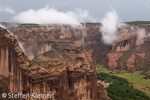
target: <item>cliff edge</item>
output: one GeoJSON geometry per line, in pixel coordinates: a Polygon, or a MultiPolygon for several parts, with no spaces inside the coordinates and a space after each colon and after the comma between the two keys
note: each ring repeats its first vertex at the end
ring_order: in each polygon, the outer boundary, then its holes
{"type": "MultiPolygon", "coordinates": [[[[43,93],[48,94],[54,94],[54,98],[51,99],[56,100],[66,100],[70,99],[77,100],[108,100],[107,93],[105,90],[103,85],[99,85],[97,84],[97,80],[95,72],[95,67],[90,67],[85,64],[80,63],[82,62],[77,62],[73,60],[57,60],[35,61],[30,61],[26,56],[20,47],[17,41],[17,39],[9,34],[6,29],[0,28],[0,83],[4,82],[6,84],[0,84],[1,88],[0,94],[1,93],[6,92],[17,93],[21,92],[24,94],[39,93],[39,94],[43,93]]],[[[34,100],[37,98],[29,98],[34,100]]]]}

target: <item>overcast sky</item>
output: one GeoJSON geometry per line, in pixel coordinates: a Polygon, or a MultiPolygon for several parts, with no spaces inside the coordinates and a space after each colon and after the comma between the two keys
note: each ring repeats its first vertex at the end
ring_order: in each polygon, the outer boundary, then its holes
{"type": "MultiPolygon", "coordinates": [[[[36,18],[36,20],[39,20],[46,16],[45,20],[42,20],[42,21],[46,22],[46,20],[51,20],[55,18],[48,18],[53,16],[53,17],[57,18],[56,20],[61,19],[61,17],[63,21],[63,17],[68,18],[66,19],[74,21],[74,23],[78,23],[72,18],[78,19],[79,22],[100,22],[100,21],[104,16],[107,12],[108,12],[113,8],[118,13],[119,17],[122,21],[146,21],[150,21],[150,0],[0,0],[0,22],[10,22],[8,21],[15,22],[20,22],[31,21],[36,22],[32,20],[34,19],[32,18],[36,18]],[[33,13],[34,15],[34,16],[32,15],[33,13]]],[[[67,20],[65,20],[66,22],[67,24],[67,20]]]]}

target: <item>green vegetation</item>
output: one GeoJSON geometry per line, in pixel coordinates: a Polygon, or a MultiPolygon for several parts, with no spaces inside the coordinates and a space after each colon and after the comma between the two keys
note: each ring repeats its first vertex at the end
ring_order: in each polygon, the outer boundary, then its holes
{"type": "Polygon", "coordinates": [[[18,27],[20,29],[26,29],[31,30],[33,28],[39,28],[40,26],[40,25],[32,23],[27,23],[25,24],[19,24],[18,27]]]}
{"type": "Polygon", "coordinates": [[[94,26],[92,27],[96,26],[100,26],[102,24],[100,23],[92,23],[88,22],[86,23],[81,23],[82,25],[86,25],[87,27],[91,27],[94,26]]]}
{"type": "Polygon", "coordinates": [[[74,70],[78,69],[79,68],[74,68],[74,70]]]}
{"type": "MultiPolygon", "coordinates": [[[[9,34],[9,33],[6,28],[5,30],[4,28],[3,33],[5,34],[9,34]]],[[[1,28],[2,28],[2,27],[1,26],[1,28]]]]}
{"type": "Polygon", "coordinates": [[[85,68],[89,67],[85,64],[81,64],[83,65],[80,65],[80,68],[87,67],[85,68]]]}
{"type": "Polygon", "coordinates": [[[130,22],[126,22],[124,23],[131,24],[150,24],[150,21],[134,21],[130,22]]]}
{"type": "Polygon", "coordinates": [[[31,23],[28,23],[24,24],[19,24],[22,25],[40,25],[38,24],[31,23]]]}
{"type": "Polygon", "coordinates": [[[147,79],[149,78],[145,76],[147,75],[142,75],[143,72],[141,71],[137,71],[133,73],[130,73],[126,71],[121,70],[120,73],[121,74],[116,74],[116,72],[108,71],[108,69],[99,64],[96,65],[96,70],[97,72],[101,72],[109,74],[118,76],[119,77],[125,78],[126,79],[131,83],[133,83],[135,87],[140,88],[150,87],[150,79],[147,79]]]}
{"type": "Polygon", "coordinates": [[[66,52],[63,50],[62,49],[61,54],[63,57],[63,59],[69,59],[68,55],[64,53],[66,52]]]}
{"type": "Polygon", "coordinates": [[[99,72],[99,71],[105,73],[110,73],[110,71],[108,71],[108,69],[104,67],[104,65],[97,64],[96,67],[96,71],[99,72]]]}
{"type": "MultiPolygon", "coordinates": [[[[135,24],[133,25],[137,24],[136,25],[146,24],[150,24],[150,21],[132,21],[130,22],[125,22],[123,23],[130,24],[135,24]]],[[[102,24],[100,23],[92,23],[88,22],[86,23],[81,23],[83,26],[85,24],[87,26],[100,26],[102,24]]],[[[121,21],[120,23],[122,23],[121,21]]]]}
{"type": "Polygon", "coordinates": [[[100,85],[101,85],[101,83],[97,83],[100,85]]]}
{"type": "Polygon", "coordinates": [[[126,78],[129,82],[134,84],[134,86],[138,87],[136,88],[141,88],[150,87],[150,79],[145,79],[145,75],[141,75],[141,71],[137,71],[133,73],[125,73],[121,74],[117,74],[115,75],[123,78],[126,78]]]}
{"type": "Polygon", "coordinates": [[[150,100],[150,97],[149,97],[143,92],[136,89],[132,89],[134,88],[131,86],[129,86],[129,83],[127,79],[118,77],[118,76],[111,75],[104,73],[97,73],[97,79],[104,80],[102,81],[106,80],[106,82],[112,82],[110,81],[114,82],[111,84],[106,88],[105,88],[107,92],[109,97],[110,97],[114,100],[150,100]]]}

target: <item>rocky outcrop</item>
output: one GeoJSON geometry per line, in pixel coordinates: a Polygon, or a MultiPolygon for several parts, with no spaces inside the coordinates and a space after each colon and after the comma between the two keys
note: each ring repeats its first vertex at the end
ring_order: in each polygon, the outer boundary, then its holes
{"type": "Polygon", "coordinates": [[[126,51],[130,49],[130,47],[131,49],[134,44],[135,38],[136,37],[132,34],[128,35],[122,35],[118,38],[116,43],[114,44],[112,49],[117,49],[115,50],[116,52],[121,51],[126,51]]]}
{"type": "Polygon", "coordinates": [[[11,36],[7,31],[7,30],[0,28],[0,75],[3,77],[9,78],[10,79],[8,83],[8,87],[10,90],[10,92],[14,93],[18,92],[22,92],[24,87],[26,83],[25,80],[26,80],[26,76],[24,75],[23,70],[24,70],[29,66],[28,59],[23,52],[18,43],[15,37],[11,36]]]}
{"type": "Polygon", "coordinates": [[[134,72],[135,70],[134,64],[135,60],[135,55],[133,54],[126,62],[126,67],[128,71],[130,71],[134,72]]]}
{"type": "MultiPolygon", "coordinates": [[[[72,41],[74,41],[74,38],[82,39],[82,37],[81,37],[84,30],[80,28],[74,28],[70,26],[64,25],[36,25],[32,24],[30,25],[18,25],[18,27],[14,30],[13,34],[17,37],[19,41],[23,46],[24,50],[26,54],[29,58],[29,59],[33,59],[37,56],[53,49],[56,47],[59,47],[62,51],[62,49],[70,44],[71,44],[72,41]]],[[[81,43],[79,40],[79,44],[81,45],[81,43]]]]}
{"type": "Polygon", "coordinates": [[[84,35],[86,35],[85,29],[81,27],[76,27],[74,28],[70,26],[64,25],[25,25],[20,25],[14,30],[13,34],[18,37],[19,42],[23,45],[24,50],[29,59],[40,60],[59,59],[64,57],[61,54],[63,50],[66,50],[66,48],[75,48],[79,49],[82,53],[74,53],[73,54],[74,50],[69,49],[71,50],[69,51],[73,53],[67,53],[68,57],[78,60],[83,58],[84,59],[83,63],[90,65],[94,64],[93,63],[91,56],[92,54],[91,49],[88,53],[88,51],[81,50],[82,46],[83,44],[84,46],[84,35]],[[59,56],[57,55],[56,57],[50,58],[51,57],[45,54],[48,54],[53,55],[49,53],[51,52],[55,52],[56,51],[59,56]]]}
{"type": "Polygon", "coordinates": [[[143,57],[145,56],[145,52],[143,48],[142,47],[143,44],[145,44],[145,41],[149,38],[145,36],[149,34],[149,28],[143,25],[141,25],[137,26],[133,25],[128,26],[130,25],[127,26],[123,28],[118,28],[117,32],[118,36],[118,38],[112,47],[113,48],[109,51],[112,53],[108,53],[107,56],[109,61],[108,62],[107,66],[110,70],[115,69],[117,69],[119,66],[122,70],[123,69],[125,68],[126,70],[134,72],[136,70],[135,63],[135,56],[137,55],[141,57],[142,59],[146,59],[143,57]],[[118,61],[115,59],[116,57],[112,55],[113,53],[117,55],[118,55],[118,58],[117,59],[121,57],[122,61],[120,60],[118,61]],[[119,57],[118,51],[119,52],[123,52],[122,53],[119,57]],[[129,54],[131,53],[130,50],[134,52],[132,53],[134,54],[129,54]],[[121,63],[121,65],[119,64],[118,66],[118,63],[121,63]],[[133,53],[135,52],[137,52],[137,53],[133,53]],[[127,67],[122,67],[125,66],[127,67]]]}
{"type": "MultiPolygon", "coordinates": [[[[50,99],[57,100],[66,100],[70,99],[81,100],[108,100],[107,93],[105,90],[103,85],[98,85],[97,82],[95,71],[95,67],[90,67],[87,65],[83,64],[80,62],[78,62],[70,60],[58,60],[36,61],[29,61],[25,54],[23,52],[20,48],[18,43],[15,37],[11,36],[5,29],[0,28],[0,75],[0,79],[8,78],[6,84],[11,93],[18,93],[20,92],[24,94],[30,94],[30,100],[34,100],[38,98],[34,97],[32,99],[32,93],[43,94],[54,94],[54,98],[50,99]]],[[[44,99],[49,100],[49,97],[44,99]]]]}
{"type": "Polygon", "coordinates": [[[91,48],[90,50],[85,52],[79,49],[67,48],[66,47],[65,52],[70,58],[76,59],[75,60],[83,63],[89,65],[93,65],[93,62],[91,56],[93,51],[91,48]]]}
{"type": "Polygon", "coordinates": [[[56,100],[72,99],[81,100],[107,100],[107,94],[105,90],[103,85],[99,86],[97,83],[96,75],[93,69],[92,71],[91,68],[86,65],[82,65],[82,63],[75,62],[73,61],[62,60],[56,61],[58,60],[54,61],[48,62],[50,61],[33,62],[30,64],[34,63],[34,65],[27,69],[26,74],[29,78],[29,84],[26,89],[27,93],[33,93],[33,92],[41,94],[54,94],[56,100]]]}
{"type": "Polygon", "coordinates": [[[140,58],[145,59],[145,53],[134,53],[126,62],[126,69],[129,71],[134,72],[135,70],[135,60],[136,56],[135,58],[136,55],[142,57],[140,58]]]}
{"type": "Polygon", "coordinates": [[[118,69],[117,66],[118,68],[117,61],[123,54],[123,52],[117,52],[115,53],[108,53],[107,57],[108,56],[109,63],[108,61],[108,68],[112,70],[117,69],[118,69]]]}
{"type": "MultiPolygon", "coordinates": [[[[64,58],[62,50],[63,51],[65,51],[65,55],[78,61],[80,61],[86,64],[91,65],[95,62],[101,60],[105,60],[102,58],[109,58],[101,63],[105,65],[110,69],[118,69],[116,68],[120,66],[118,64],[120,60],[116,60],[121,58],[123,56],[127,56],[123,54],[132,49],[132,50],[142,46],[142,45],[146,43],[144,42],[149,40],[149,37],[150,29],[149,25],[128,25],[124,27],[118,28],[116,34],[118,35],[118,39],[116,41],[113,46],[108,46],[103,43],[102,42],[102,37],[100,31],[101,25],[99,24],[83,24],[87,27],[76,27],[74,28],[70,26],[66,25],[43,25],[29,24],[31,25],[25,24],[21,24],[14,30],[13,34],[16,35],[23,46],[27,56],[31,59],[38,60],[38,59],[47,60],[51,59],[48,55],[44,55],[54,51],[57,51],[54,53],[56,57],[52,59],[63,59],[64,58]],[[111,54],[114,53],[114,55],[111,54]]],[[[132,55],[128,54],[129,57],[125,57],[125,59],[123,62],[123,67],[121,64],[121,68],[125,68],[126,64],[126,62],[132,55]]]]}

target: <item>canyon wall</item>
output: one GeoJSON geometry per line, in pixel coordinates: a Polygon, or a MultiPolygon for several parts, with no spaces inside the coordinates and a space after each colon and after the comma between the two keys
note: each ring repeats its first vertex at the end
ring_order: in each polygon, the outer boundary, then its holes
{"type": "MultiPolygon", "coordinates": [[[[8,88],[10,93],[18,93],[20,92],[24,94],[30,94],[35,93],[42,94],[40,93],[50,94],[54,94],[54,98],[50,98],[53,100],[64,100],[68,99],[83,100],[108,100],[107,93],[105,90],[103,85],[98,85],[97,82],[95,71],[95,67],[90,67],[87,65],[71,60],[58,60],[36,61],[30,61],[23,52],[18,43],[15,37],[11,36],[7,31],[8,30],[4,29],[0,28],[0,83],[1,83],[1,79],[8,78],[7,82],[6,80],[5,80],[8,87],[3,87],[1,93],[3,89],[8,88]]],[[[29,98],[26,98],[32,100],[38,99],[33,97],[29,98]]],[[[49,100],[49,97],[44,99],[49,100]]]]}
{"type": "Polygon", "coordinates": [[[50,62],[46,61],[36,62],[33,61],[34,65],[27,69],[26,73],[30,80],[29,79],[29,84],[27,89],[27,93],[52,94],[54,94],[54,100],[66,100],[70,99],[81,100],[108,100],[106,91],[105,90],[103,85],[98,85],[97,82],[95,71],[95,67],[91,68],[86,65],[84,65],[81,63],[76,62],[68,60],[55,60],[50,62]]]}
{"type": "MultiPolygon", "coordinates": [[[[150,25],[128,25],[124,27],[120,28],[118,28],[116,33],[118,36],[118,38],[115,43],[111,46],[107,45],[103,43],[102,38],[100,31],[101,25],[99,24],[85,24],[86,27],[73,27],[65,25],[48,25],[26,24],[21,24],[13,30],[13,33],[18,39],[23,46],[24,50],[26,54],[30,59],[39,60],[47,60],[52,59],[50,60],[59,59],[65,59],[66,57],[67,56],[76,60],[84,63],[89,65],[93,65],[93,61],[95,62],[99,60],[103,60],[103,58],[107,58],[106,62],[102,61],[105,66],[109,69],[117,69],[117,71],[119,66],[122,69],[132,70],[134,71],[137,69],[130,66],[130,68],[126,61],[132,56],[132,55],[130,51],[136,51],[132,53],[138,53],[146,53],[145,52],[142,46],[145,44],[145,41],[148,41],[150,36],[150,25]],[[119,59],[124,59],[124,64],[119,64],[121,60],[119,59]],[[123,54],[127,52],[127,56],[123,54]]],[[[132,66],[134,66],[133,63],[132,66]]]]}
{"type": "Polygon", "coordinates": [[[35,92],[40,93],[54,94],[56,100],[66,99],[85,100],[107,100],[107,94],[105,90],[103,85],[97,85],[97,82],[95,72],[95,67],[91,67],[88,65],[93,65],[93,61],[98,62],[106,67],[110,70],[117,70],[124,69],[133,72],[137,70],[145,70],[146,75],[150,75],[150,69],[149,64],[150,58],[149,54],[150,46],[149,37],[150,29],[149,25],[131,25],[126,27],[122,29],[118,29],[117,32],[118,38],[115,43],[111,46],[105,45],[102,41],[102,37],[100,31],[100,26],[88,26],[84,29],[78,28],[73,28],[70,26],[47,25],[43,26],[35,25],[19,25],[17,28],[13,29],[13,34],[17,37],[18,41],[22,44],[25,54],[23,52],[20,48],[18,43],[16,39],[12,36],[4,29],[0,28],[0,71],[1,79],[5,77],[9,78],[10,80],[6,82],[8,85],[8,87],[12,93],[21,92],[30,94],[35,92]],[[25,56],[27,55],[31,59],[39,60],[38,59],[46,60],[48,61],[31,61],[25,56]],[[66,56],[79,62],[68,60],[64,60],[66,56]],[[54,57],[59,59],[54,61],[49,60],[54,57]]]}
{"type": "MultiPolygon", "coordinates": [[[[17,37],[19,41],[23,46],[26,54],[29,58],[30,59],[34,59],[34,57],[44,53],[51,50],[57,46],[58,47],[61,49],[62,49],[67,46],[73,41],[76,41],[75,37],[76,38],[80,40],[82,40],[82,34],[84,30],[79,28],[74,28],[70,26],[64,25],[47,25],[43,26],[37,25],[18,25],[18,27],[14,30],[13,34],[17,37]]],[[[81,46],[81,42],[83,41],[79,41],[77,45],[77,42],[75,46],[81,46]]]]}
{"type": "Polygon", "coordinates": [[[1,78],[6,77],[10,79],[8,83],[8,87],[12,93],[21,92],[23,90],[23,86],[27,83],[23,81],[27,80],[26,79],[25,75],[23,74],[23,70],[24,70],[29,66],[28,59],[23,52],[18,43],[15,37],[11,36],[7,31],[7,30],[0,28],[0,72],[1,78]]]}
{"type": "MultiPolygon", "coordinates": [[[[136,51],[140,51],[138,52],[143,53],[138,47],[142,49],[141,45],[143,45],[148,38],[149,37],[150,29],[149,25],[128,25],[122,28],[118,28],[116,33],[118,36],[118,38],[112,47],[102,43],[102,37],[100,31],[101,25],[91,25],[85,24],[86,28],[82,28],[78,27],[74,28],[70,26],[50,25],[42,25],[44,26],[36,25],[19,25],[15,30],[13,33],[17,36],[19,40],[22,44],[25,49],[25,52],[27,52],[27,56],[31,59],[35,59],[36,60],[41,59],[45,60],[52,59],[47,56],[45,57],[46,54],[50,54],[46,52],[52,51],[56,51],[55,57],[57,55],[56,59],[64,58],[61,51],[64,50],[66,55],[70,58],[77,60],[89,65],[93,65],[93,60],[96,61],[100,59],[103,59],[106,54],[108,58],[108,59],[106,68],[111,69],[118,69],[119,65],[118,64],[118,60],[123,56],[124,52],[131,50],[136,48],[136,51]],[[97,50],[99,47],[99,51],[97,50]],[[116,57],[117,55],[117,59],[116,61],[116,57]]],[[[133,71],[137,70],[135,68],[131,68],[128,64],[124,64],[125,67],[122,66],[124,65],[121,65],[121,68],[125,68],[128,70],[133,70],[133,71]]],[[[126,61],[130,58],[128,57],[127,56],[126,61]]],[[[134,66],[133,63],[132,66],[134,66]]]]}
{"type": "Polygon", "coordinates": [[[62,50],[66,50],[66,47],[70,52],[65,52],[68,57],[71,58],[78,60],[78,58],[80,58],[84,59],[83,63],[90,65],[93,65],[93,62],[91,57],[92,53],[91,51],[87,52],[82,49],[81,51],[81,49],[84,44],[84,38],[86,34],[86,32],[85,28],[81,27],[73,27],[65,25],[28,25],[24,24],[26,25],[18,25],[14,31],[13,30],[13,34],[17,37],[19,41],[22,45],[24,49],[25,53],[29,58],[30,59],[38,60],[59,59],[64,59],[64,57],[60,54],[62,54],[62,50]],[[78,49],[83,53],[73,52],[75,51],[71,48],[78,49]],[[52,52],[53,52],[53,54],[49,54],[52,52]],[[53,56],[48,56],[50,55],[55,55],[53,56]]]}
{"type": "MultiPolygon", "coordinates": [[[[111,70],[118,69],[125,69],[129,71],[133,72],[137,70],[136,65],[137,61],[136,63],[135,61],[137,57],[136,56],[140,57],[141,59],[145,59],[145,55],[146,53],[143,47],[144,44],[145,46],[145,42],[149,39],[150,29],[149,25],[131,25],[122,29],[118,29],[117,34],[120,34],[117,40],[113,45],[111,50],[108,54],[108,63],[107,68],[111,70]],[[116,57],[117,55],[117,60],[115,59],[116,57]]],[[[145,63],[147,63],[146,61],[145,63]]]]}

